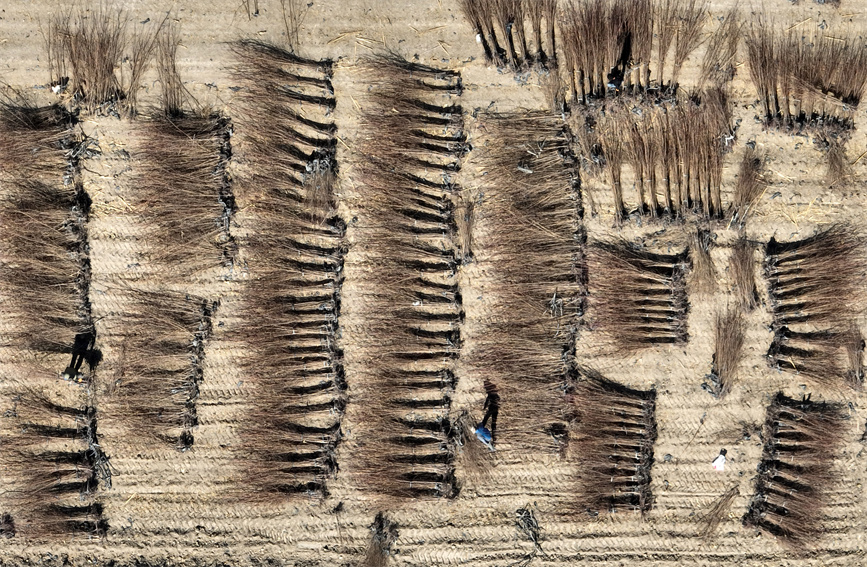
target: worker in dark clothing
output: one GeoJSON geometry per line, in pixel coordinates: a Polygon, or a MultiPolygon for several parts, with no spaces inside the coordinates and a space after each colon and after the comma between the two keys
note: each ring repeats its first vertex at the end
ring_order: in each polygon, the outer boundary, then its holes
{"type": "Polygon", "coordinates": [[[492,451],[494,450],[494,444],[496,428],[500,402],[500,397],[496,385],[486,380],[484,385],[487,396],[484,405],[485,414],[481,423],[476,427],[475,431],[476,437],[492,451]],[[490,428],[486,427],[490,419],[490,428]]]}
{"type": "Polygon", "coordinates": [[[87,333],[80,333],[76,335],[72,351],[72,358],[70,363],[63,373],[62,378],[66,380],[72,380],[76,382],[83,382],[84,378],[80,368],[86,360],[92,367],[92,360],[94,355],[95,337],[94,333],[89,332],[87,333]]]}

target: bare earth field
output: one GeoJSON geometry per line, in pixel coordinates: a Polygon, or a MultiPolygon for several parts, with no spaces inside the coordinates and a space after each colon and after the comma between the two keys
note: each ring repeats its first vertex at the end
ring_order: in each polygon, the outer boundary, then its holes
{"type": "MultiPolygon", "coordinates": [[[[167,274],[148,254],[161,245],[148,236],[146,219],[136,199],[140,179],[150,174],[143,156],[147,140],[148,115],[160,105],[158,74],[152,68],[139,94],[139,118],[81,112],[81,127],[100,149],[81,160],[81,182],[93,201],[89,221],[90,299],[102,360],[88,394],[99,414],[99,446],[110,457],[111,487],[101,486],[95,496],[109,525],[104,535],[29,536],[24,532],[0,541],[0,565],[378,565],[368,557],[374,517],[382,511],[398,528],[386,565],[439,566],[442,565],[857,566],[867,564],[867,448],[862,440],[867,420],[865,391],[841,382],[811,380],[768,364],[774,314],[761,261],[770,238],[786,242],[811,236],[839,222],[863,229],[867,194],[867,130],[863,105],[854,114],[854,130],[846,146],[849,177],[831,185],[826,181],[826,159],[810,138],[766,128],[742,41],[735,59],[736,75],[729,86],[736,131],[722,168],[722,203],[731,203],[747,143],[766,153],[767,182],[744,232],[754,242],[758,308],[744,315],[745,342],[736,381],[722,400],[706,392],[715,350],[715,317],[737,303],[729,258],[738,235],[730,220],[617,218],[607,176],[581,173],[582,222],[589,243],[620,238],[671,254],[686,249],[697,226],[713,233],[714,285],[699,290],[689,275],[686,343],[663,344],[624,354],[605,349],[605,337],[592,324],[578,330],[574,360],[619,384],[656,393],[656,438],[649,490],[654,497],[652,508],[591,516],[574,506],[582,487],[573,474],[583,455],[505,444],[479,460],[462,453],[479,448],[458,448],[455,475],[461,490],[452,498],[396,498],[376,494],[364,469],[370,427],[361,403],[376,393],[369,352],[379,339],[370,329],[365,304],[377,263],[364,238],[371,216],[364,170],[370,160],[364,149],[380,134],[364,126],[370,108],[365,58],[391,51],[411,61],[460,72],[466,140],[472,145],[456,178],[466,193],[493,192],[478,201],[475,262],[462,266],[457,277],[463,296],[462,351],[454,367],[457,382],[451,399],[451,416],[466,410],[478,421],[486,398],[482,378],[470,357],[498,314],[492,306],[499,287],[497,256],[485,253],[493,236],[488,198],[497,199],[496,190],[488,190],[486,153],[495,143],[491,122],[495,113],[551,111],[546,77],[535,71],[518,74],[489,65],[458,0],[315,0],[303,6],[297,53],[309,59],[332,59],[335,108],[331,116],[337,127],[337,212],[347,221],[339,343],[343,350],[348,399],[337,450],[337,473],[329,480],[327,494],[278,495],[257,501],[246,496],[250,463],[237,451],[254,402],[254,384],[241,364],[246,348],[237,338],[245,284],[257,277],[247,240],[257,234],[261,221],[242,199],[229,229],[239,245],[234,266],[215,265],[182,279],[167,274]],[[169,288],[221,302],[212,321],[213,333],[205,345],[193,446],[185,451],[156,442],[130,424],[124,400],[111,385],[125,366],[123,337],[130,332],[131,291],[169,288]],[[766,410],[777,394],[841,404],[844,417],[832,463],[833,481],[823,486],[822,505],[814,511],[822,533],[799,547],[742,522],[756,489],[766,410]],[[702,537],[709,512],[728,490],[735,494],[713,534],[702,537]],[[519,509],[531,510],[540,528],[537,546],[517,522],[519,509]],[[722,449],[728,450],[724,472],[710,465],[722,449]]],[[[210,2],[119,1],[132,30],[170,15],[182,38],[177,54],[177,71],[197,105],[236,120],[241,95],[229,43],[246,37],[286,46],[286,30],[279,0],[258,0],[258,15],[250,15],[241,0],[211,0],[210,2]]],[[[0,4],[0,84],[41,104],[53,104],[45,37],[51,15],[97,3],[11,0],[0,4]]],[[[867,42],[867,1],[842,0],[840,7],[803,0],[738,3],[746,27],[763,15],[785,28],[826,26],[826,34],[852,33],[867,42]]],[[[33,362],[27,353],[0,341],[0,452],[15,433],[13,396],[28,379],[21,369],[33,362]]],[[[250,147],[236,130],[227,171],[230,180],[250,175],[250,147]]],[[[84,387],[52,376],[40,383],[69,403],[82,398],[84,387]]],[[[14,469],[0,468],[0,513],[13,510],[14,469]]],[[[707,41],[687,59],[680,85],[696,85],[707,41]]],[[[710,0],[706,34],[735,3],[728,0],[710,0]]],[[[47,355],[37,361],[52,370],[65,367],[69,355],[47,355]]],[[[0,336],[16,322],[5,315],[9,297],[0,297],[0,336]]],[[[628,201],[634,202],[633,177],[626,167],[623,186],[628,201]]],[[[553,113],[579,132],[577,114],[553,113]]],[[[855,315],[860,332],[867,332],[863,314],[855,315]]],[[[589,311],[592,320],[593,274],[590,273],[589,311]]],[[[508,422],[505,402],[499,419],[508,422]]]]}

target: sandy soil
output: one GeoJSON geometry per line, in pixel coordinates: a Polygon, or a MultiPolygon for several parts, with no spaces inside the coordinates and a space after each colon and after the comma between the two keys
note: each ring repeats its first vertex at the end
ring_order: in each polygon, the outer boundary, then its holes
{"type": "MultiPolygon", "coordinates": [[[[795,375],[770,369],[766,360],[771,314],[761,280],[762,306],[750,315],[740,381],[722,403],[700,388],[713,356],[712,323],[717,312],[733,301],[727,259],[736,233],[719,224],[713,256],[719,276],[716,294],[690,294],[689,344],[620,357],[594,355],[597,336],[583,332],[577,348],[580,361],[629,386],[657,389],[658,436],[652,486],[657,501],[652,512],[586,519],[567,512],[569,465],[552,454],[501,454],[487,476],[468,478],[459,497],[451,501],[411,502],[386,510],[400,528],[392,565],[514,565],[533,555],[533,544],[515,528],[515,510],[531,506],[542,528],[541,550],[529,565],[852,565],[862,564],[867,530],[867,452],[860,441],[867,415],[867,398],[859,391],[815,387],[795,375]],[[777,392],[847,403],[850,415],[840,458],[833,464],[842,481],[830,488],[822,519],[827,531],[814,548],[797,555],[770,536],[742,526],[763,444],[755,428],[763,421],[766,406],[777,392]],[[740,490],[713,539],[698,539],[701,517],[732,484],[740,490]],[[722,474],[709,466],[721,448],[728,448],[728,465],[722,474]]],[[[339,457],[342,466],[325,499],[298,498],[253,505],[233,497],[245,465],[232,451],[250,396],[230,334],[237,317],[240,283],[249,275],[240,269],[199,274],[195,293],[222,300],[213,340],[208,345],[195,448],[185,454],[143,440],[123,425],[122,410],[107,392],[99,391],[101,440],[115,470],[114,486],[101,494],[111,526],[106,539],[63,541],[0,540],[0,565],[36,564],[55,565],[356,565],[363,559],[377,505],[358,489],[351,462],[366,458],[358,445],[351,407],[347,415],[339,457]]],[[[488,67],[456,0],[423,1],[317,0],[309,2],[300,35],[300,53],[311,58],[335,58],[336,119],[340,137],[341,197],[345,219],[359,215],[354,177],[360,162],[358,120],[364,111],[364,86],[356,67],[360,58],[388,49],[422,62],[460,70],[467,88],[462,100],[473,139],[473,110],[503,111],[546,108],[545,92],[535,74],[520,82],[512,74],[488,67]]],[[[747,229],[755,241],[799,239],[834,221],[861,224],[867,197],[860,189],[867,161],[858,159],[867,148],[864,132],[858,127],[847,147],[856,176],[846,188],[825,185],[823,159],[810,140],[763,130],[745,62],[741,64],[733,86],[738,141],[724,163],[724,201],[730,193],[745,142],[753,140],[769,153],[772,181],[747,229]]],[[[85,129],[98,139],[103,155],[85,162],[84,183],[95,203],[90,229],[93,269],[92,303],[104,354],[101,376],[116,373],[125,298],[122,289],[131,280],[153,286],[161,276],[140,259],[146,245],[135,209],[129,204],[141,136],[136,124],[109,116],[86,116],[85,129]]],[[[168,11],[179,22],[183,40],[177,65],[188,89],[201,104],[233,116],[232,59],[225,42],[248,36],[279,43],[286,40],[278,0],[260,0],[258,17],[249,18],[240,0],[204,2],[124,1],[131,22],[160,19],[168,11]]],[[[0,5],[0,81],[46,102],[51,100],[42,31],[58,3],[38,0],[0,5]]],[[[692,224],[615,223],[611,195],[602,179],[584,181],[585,223],[590,241],[617,235],[663,247],[684,245],[692,224]]],[[[843,0],[839,9],[803,0],[797,6],[785,0],[766,0],[764,10],[783,23],[810,25],[826,20],[832,29],[867,28],[867,7],[856,0],[843,0]]],[[[343,343],[350,388],[355,378],[353,344],[366,329],[352,306],[354,256],[347,256],[343,343]]],[[[485,297],[465,292],[467,347],[473,344],[473,322],[486,315],[485,297]]],[[[455,407],[473,406],[483,398],[478,378],[461,375],[455,407]]],[[[0,348],[0,389],[9,390],[16,377],[15,353],[0,348]]],[[[256,228],[242,209],[232,230],[240,237],[256,228]]],[[[483,265],[464,274],[463,286],[478,290],[483,265]]],[[[147,77],[143,106],[156,105],[155,76],[147,77]]],[[[474,188],[472,153],[460,181],[468,190],[474,188]]],[[[713,0],[712,14],[721,15],[732,2],[713,0]]],[[[695,76],[693,59],[683,83],[695,76]]],[[[856,116],[856,128],[864,119],[863,108],[856,116]]]]}

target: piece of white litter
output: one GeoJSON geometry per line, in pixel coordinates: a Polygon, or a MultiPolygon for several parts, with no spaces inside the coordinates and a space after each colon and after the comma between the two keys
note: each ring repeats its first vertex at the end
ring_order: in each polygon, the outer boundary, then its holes
{"type": "Polygon", "coordinates": [[[712,463],[713,468],[718,471],[724,471],[726,460],[725,454],[721,452],[712,463]]]}
{"type": "Polygon", "coordinates": [[[481,34],[477,34],[476,37],[477,44],[478,43],[482,43],[482,39],[481,34]]]}

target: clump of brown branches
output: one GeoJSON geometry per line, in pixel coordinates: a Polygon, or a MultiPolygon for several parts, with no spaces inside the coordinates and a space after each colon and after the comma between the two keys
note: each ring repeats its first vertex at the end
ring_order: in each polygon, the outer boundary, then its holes
{"type": "Polygon", "coordinates": [[[831,467],[843,435],[845,415],[839,405],[792,399],[779,393],[768,408],[763,435],[765,444],[754,496],[743,519],[744,525],[756,527],[776,536],[786,543],[797,546],[802,546],[820,537],[822,533],[821,518],[825,491],[838,480],[831,467]]]}
{"type": "MultiPolygon", "coordinates": [[[[476,435],[476,429],[482,418],[482,414],[478,412],[462,411],[455,421],[460,445],[458,459],[459,463],[458,468],[465,478],[473,478],[478,479],[488,474],[494,465],[494,458],[497,451],[491,451],[490,447],[480,442],[476,435]]],[[[493,433],[499,437],[499,429],[493,433]]]]}
{"type": "Polygon", "coordinates": [[[463,110],[456,100],[463,90],[459,73],[411,63],[393,54],[369,60],[362,71],[370,84],[367,112],[362,120],[362,149],[367,159],[359,174],[363,211],[357,228],[363,248],[364,267],[359,269],[359,314],[365,325],[359,370],[364,377],[358,394],[364,461],[358,466],[364,489],[401,498],[454,496],[458,489],[453,470],[458,434],[450,414],[454,378],[453,367],[461,348],[462,298],[455,275],[460,263],[454,214],[459,189],[454,176],[467,149],[463,127],[463,110]]]}
{"type": "Polygon", "coordinates": [[[588,275],[588,312],[590,316],[590,327],[606,335],[618,352],[628,353],[659,344],[679,344],[687,341],[687,318],[688,304],[685,281],[686,272],[689,268],[688,250],[676,255],[657,254],[642,250],[626,242],[600,243],[589,246],[587,255],[588,275]]]}
{"type": "Polygon", "coordinates": [[[115,376],[111,391],[120,405],[123,420],[136,432],[175,446],[182,451],[190,448],[194,441],[193,430],[198,424],[196,407],[205,353],[205,345],[212,333],[212,319],[217,304],[199,297],[165,291],[152,292],[134,291],[124,314],[124,320],[130,330],[123,336],[120,367],[115,376]]]}
{"type": "Polygon", "coordinates": [[[767,123],[783,127],[791,127],[811,123],[836,122],[851,129],[853,113],[858,107],[867,85],[867,47],[855,37],[842,37],[838,34],[828,34],[818,28],[805,30],[803,26],[793,26],[784,32],[771,23],[761,18],[752,23],[746,35],[751,76],[764,108],[767,123]]]}
{"type": "Polygon", "coordinates": [[[250,126],[244,136],[254,148],[251,154],[258,165],[271,164],[257,173],[260,184],[283,188],[271,191],[274,197],[286,200],[286,192],[299,193],[308,204],[301,208],[308,212],[303,215],[316,224],[333,213],[336,166],[336,127],[330,115],[336,104],[331,82],[332,62],[306,60],[271,45],[251,40],[243,40],[232,45],[239,62],[234,72],[236,79],[244,82],[246,88],[238,94],[243,103],[239,118],[250,126]]]}
{"type": "Polygon", "coordinates": [[[772,238],[766,248],[766,269],[771,297],[775,302],[776,323],[785,325],[803,322],[839,324],[841,317],[847,320],[846,313],[855,314],[861,311],[866,303],[860,287],[860,279],[867,269],[864,257],[865,240],[854,228],[843,225],[837,225],[800,241],[780,242],[772,238]]]}
{"type": "Polygon", "coordinates": [[[752,311],[758,305],[759,297],[755,277],[755,245],[742,236],[733,244],[729,262],[729,266],[736,299],[741,308],[746,311],[752,311]]]}
{"type": "MultiPolygon", "coordinates": [[[[650,91],[672,94],[676,92],[681,69],[690,55],[702,42],[701,32],[707,15],[707,3],[695,0],[577,0],[566,7],[561,36],[567,76],[566,89],[571,95],[571,104],[586,104],[592,100],[626,93],[641,94],[650,91]],[[666,61],[671,61],[668,82],[664,82],[666,61]]],[[[702,84],[711,83],[720,85],[731,77],[727,75],[736,46],[739,26],[736,12],[728,14],[726,23],[712,37],[711,46],[702,69],[702,84]]]]}
{"type": "Polygon", "coordinates": [[[740,495],[738,484],[734,484],[716,501],[711,509],[702,519],[703,525],[699,535],[704,539],[708,539],[713,536],[722,520],[726,517],[731,507],[733,500],[740,495]]]}
{"type": "Polygon", "coordinates": [[[45,36],[51,82],[58,91],[65,90],[75,103],[82,105],[91,112],[115,112],[116,104],[120,102],[128,113],[135,114],[138,90],[153,54],[157,36],[167,19],[130,31],[128,14],[122,10],[100,3],[92,8],[77,8],[54,14],[50,19],[45,36]],[[121,70],[124,63],[128,63],[129,71],[125,82],[121,70]]]}
{"type": "Polygon", "coordinates": [[[75,535],[104,536],[108,528],[108,521],[103,516],[102,505],[94,500],[98,488],[111,487],[111,471],[107,457],[100,446],[97,437],[97,414],[94,406],[72,407],[54,402],[46,391],[26,387],[13,397],[14,407],[6,416],[14,419],[14,433],[4,438],[4,450],[0,461],[14,483],[7,491],[8,504],[13,508],[8,522],[4,514],[4,526],[14,519],[13,530],[26,537],[37,538],[71,534],[75,535]]]}
{"type": "Polygon", "coordinates": [[[753,207],[768,186],[768,181],[764,174],[764,164],[766,157],[755,149],[754,146],[747,146],[741,161],[733,198],[731,217],[731,223],[743,227],[753,207]]]}
{"type": "Polygon", "coordinates": [[[839,127],[832,122],[819,127],[814,142],[815,146],[827,156],[827,169],[824,181],[830,186],[845,183],[853,174],[853,168],[846,155],[846,145],[851,135],[851,130],[839,127]]]}
{"type": "Polygon", "coordinates": [[[865,347],[865,340],[859,328],[854,324],[847,332],[843,333],[843,343],[845,347],[848,360],[848,369],[847,374],[850,384],[854,387],[859,387],[863,386],[864,378],[864,363],[863,358],[865,347]]]}
{"type": "Polygon", "coordinates": [[[831,385],[836,385],[849,376],[850,371],[858,370],[848,368],[848,347],[846,343],[847,334],[831,330],[809,331],[798,331],[785,326],[775,329],[774,339],[768,351],[769,363],[776,368],[791,371],[810,378],[816,382],[831,385]]]}
{"type": "Polygon", "coordinates": [[[369,527],[372,533],[371,537],[371,541],[365,557],[364,567],[385,567],[388,563],[390,557],[393,553],[391,548],[399,536],[399,526],[393,521],[386,517],[384,513],[380,512],[376,515],[373,524],[369,527]]]}
{"type": "Polygon", "coordinates": [[[101,505],[92,499],[100,483],[110,485],[110,472],[96,436],[96,411],[91,401],[94,370],[101,357],[97,347],[90,301],[91,272],[87,228],[90,199],[79,178],[79,159],[89,151],[89,141],[76,129],[77,118],[58,106],[36,107],[24,101],[9,100],[0,109],[0,185],[4,190],[0,203],[0,285],[4,299],[4,311],[12,323],[3,340],[16,349],[29,351],[17,371],[25,375],[29,389],[19,395],[9,418],[15,418],[16,431],[4,437],[3,466],[17,485],[7,491],[17,521],[2,519],[2,528],[7,536],[9,528],[26,536],[41,537],[84,533],[103,536],[107,528],[101,505]],[[89,398],[85,409],[59,406],[49,394],[69,386],[56,378],[85,383],[80,396],[89,398]],[[66,370],[45,373],[44,361],[54,364],[71,354],[66,370]]]}
{"type": "Polygon", "coordinates": [[[162,28],[156,37],[155,43],[156,61],[156,66],[161,86],[161,102],[162,110],[168,118],[178,118],[184,116],[184,108],[187,97],[187,92],[177,68],[176,58],[178,48],[181,42],[179,30],[176,25],[167,25],[162,28]]]}
{"type": "Polygon", "coordinates": [[[607,173],[614,197],[615,214],[619,220],[632,213],[651,216],[683,216],[693,211],[708,219],[721,217],[724,210],[721,193],[723,159],[734,138],[731,122],[731,106],[725,91],[714,88],[665,104],[642,104],[638,113],[635,105],[613,103],[605,116],[580,135],[589,139],[583,142],[585,160],[602,164],[607,173]],[[635,208],[628,206],[623,196],[622,171],[624,165],[631,166],[637,195],[635,208]]]}
{"type": "Polygon", "coordinates": [[[760,18],[753,23],[747,35],[747,42],[751,77],[763,105],[766,123],[781,128],[802,130],[807,129],[815,133],[817,145],[828,153],[828,181],[833,184],[847,175],[848,167],[845,158],[845,145],[854,127],[854,114],[858,107],[867,85],[867,48],[861,40],[853,35],[842,37],[838,34],[829,34],[817,28],[805,31],[803,26],[794,26],[783,32],[772,23],[760,18]]]}
{"type": "Polygon", "coordinates": [[[482,290],[489,316],[479,326],[475,349],[466,356],[474,374],[487,383],[496,384],[501,398],[498,440],[511,450],[560,450],[565,427],[562,394],[576,330],[584,310],[584,296],[582,209],[577,164],[570,150],[568,134],[555,116],[543,113],[481,116],[486,135],[476,163],[487,172],[480,180],[479,190],[484,196],[475,218],[479,231],[477,260],[491,278],[482,290]]]}
{"type": "Polygon", "coordinates": [[[855,319],[865,309],[865,297],[861,283],[867,269],[864,237],[850,227],[838,225],[800,241],[781,243],[772,238],[767,246],[765,271],[769,282],[768,287],[773,309],[775,336],[768,353],[771,364],[779,368],[798,372],[822,383],[834,384],[849,374],[846,339],[855,323],[855,319]]]}
{"type": "Polygon", "coordinates": [[[136,181],[139,214],[148,233],[148,240],[153,244],[148,251],[149,260],[177,275],[187,275],[218,265],[232,265],[236,251],[235,241],[230,231],[230,225],[235,206],[225,169],[231,152],[230,139],[231,124],[227,119],[217,116],[204,117],[190,116],[158,116],[142,124],[142,144],[138,152],[142,162],[136,181]]]}
{"type": "Polygon", "coordinates": [[[150,260],[177,275],[186,276],[218,265],[233,266],[238,246],[231,232],[232,218],[236,208],[234,195],[226,170],[227,163],[231,156],[231,121],[221,115],[187,111],[185,90],[174,61],[180,39],[175,25],[162,26],[156,39],[157,65],[162,87],[162,111],[142,125],[143,142],[139,150],[142,166],[136,177],[139,211],[151,241],[160,243],[148,251],[150,260]]]}
{"type": "Polygon", "coordinates": [[[736,6],[727,12],[718,26],[712,33],[708,41],[706,51],[701,66],[699,77],[699,88],[711,85],[721,88],[733,79],[736,71],[736,63],[735,59],[742,34],[743,24],[736,6]]]}
{"type": "Polygon", "coordinates": [[[571,393],[574,421],[570,430],[569,452],[575,456],[576,475],[581,489],[576,498],[576,504],[579,509],[593,515],[603,512],[614,512],[625,510],[649,511],[654,504],[650,485],[654,445],[657,435],[655,412],[656,391],[652,389],[644,391],[628,388],[609,380],[594,372],[579,369],[571,393]]]}
{"type": "Polygon", "coordinates": [[[541,545],[542,539],[541,533],[542,529],[534,513],[533,509],[528,506],[520,508],[515,511],[515,524],[519,534],[525,537],[532,543],[533,547],[531,551],[525,555],[518,565],[529,565],[532,560],[543,550],[541,545]]]}
{"type": "Polygon", "coordinates": [[[73,173],[70,169],[70,158],[74,156],[74,147],[80,136],[74,129],[77,122],[76,117],[59,106],[54,105],[41,107],[32,104],[25,100],[5,100],[0,105],[0,128],[4,134],[0,138],[0,177],[6,185],[23,180],[48,183],[71,182],[73,173]]]}
{"type": "Polygon", "coordinates": [[[459,197],[456,207],[455,214],[456,230],[458,237],[458,247],[462,262],[467,263],[471,262],[474,257],[473,249],[475,245],[474,240],[474,235],[476,220],[476,204],[481,201],[481,196],[475,193],[470,194],[464,193],[459,197]]]}
{"type": "Polygon", "coordinates": [[[632,90],[633,74],[635,78],[634,89],[647,88],[653,31],[652,5],[650,0],[631,2],[620,0],[589,0],[570,3],[567,7],[561,35],[566,70],[569,77],[567,89],[571,91],[572,104],[585,103],[592,98],[603,98],[613,91],[621,89],[632,90]]]}
{"type": "Polygon", "coordinates": [[[143,78],[149,67],[164,29],[168,22],[169,14],[160,22],[154,23],[144,22],[130,33],[128,53],[123,60],[129,64],[128,79],[125,88],[125,97],[123,101],[123,107],[128,115],[136,115],[138,107],[138,95],[143,78]]]}
{"type": "Polygon", "coordinates": [[[710,378],[709,391],[716,397],[721,399],[727,395],[738,375],[738,367],[742,359],[745,336],[745,327],[741,310],[737,309],[730,309],[724,314],[717,314],[715,324],[715,350],[710,378]]]}
{"type": "Polygon", "coordinates": [[[557,0],[461,0],[461,7],[465,17],[471,24],[484,51],[486,61],[501,67],[508,67],[515,71],[521,71],[537,65],[544,69],[557,68],[557,48],[555,40],[555,26],[557,18],[557,0]]]}
{"type": "Polygon", "coordinates": [[[91,10],[82,9],[54,15],[50,21],[47,38],[49,45],[49,68],[58,72],[58,76],[52,76],[52,80],[59,82],[68,72],[70,80],[69,91],[93,110],[106,103],[118,101],[122,96],[123,90],[115,71],[123,56],[127,40],[127,17],[123,12],[110,9],[102,4],[91,10]]]}
{"type": "Polygon", "coordinates": [[[47,352],[69,352],[76,334],[86,331],[89,327],[87,313],[82,309],[87,290],[85,281],[80,278],[83,262],[86,258],[84,220],[77,206],[75,193],[59,183],[55,185],[23,180],[10,186],[11,191],[0,209],[0,222],[6,229],[0,237],[3,246],[2,257],[4,293],[9,299],[5,310],[16,315],[14,331],[10,335],[11,343],[18,348],[47,352]]]}
{"type": "Polygon", "coordinates": [[[282,18],[286,35],[287,50],[292,53],[297,53],[300,42],[299,34],[307,12],[310,6],[302,0],[280,0],[282,18]]]}
{"type": "Polygon", "coordinates": [[[235,126],[235,137],[250,166],[236,176],[238,199],[256,221],[256,231],[247,242],[249,278],[244,290],[242,320],[235,334],[246,347],[242,365],[252,384],[251,408],[240,428],[246,483],[260,499],[272,498],[276,494],[327,494],[327,481],[337,470],[336,450],[346,399],[342,351],[338,344],[344,257],[346,253],[345,222],[336,214],[337,198],[336,126],[330,116],[335,104],[331,83],[332,61],[306,60],[272,45],[244,39],[231,45],[236,57],[235,78],[244,88],[239,93],[239,110],[235,126]]]}
{"type": "Polygon", "coordinates": [[[709,230],[703,229],[698,229],[692,235],[689,249],[692,266],[692,275],[691,280],[692,288],[695,292],[708,294],[715,291],[717,283],[717,271],[709,251],[713,248],[713,235],[709,230]]]}
{"type": "Polygon", "coordinates": [[[0,225],[5,227],[1,237],[0,265],[3,275],[0,280],[6,300],[6,311],[15,319],[13,330],[8,333],[10,344],[18,348],[43,353],[66,353],[82,357],[73,370],[74,375],[65,377],[82,381],[90,379],[79,371],[85,359],[92,368],[99,355],[86,338],[94,335],[89,296],[91,275],[87,228],[90,199],[77,177],[79,159],[90,143],[75,130],[76,119],[58,107],[39,108],[28,105],[11,103],[0,109],[0,138],[9,141],[0,143],[0,181],[5,189],[0,206],[0,225]]]}

